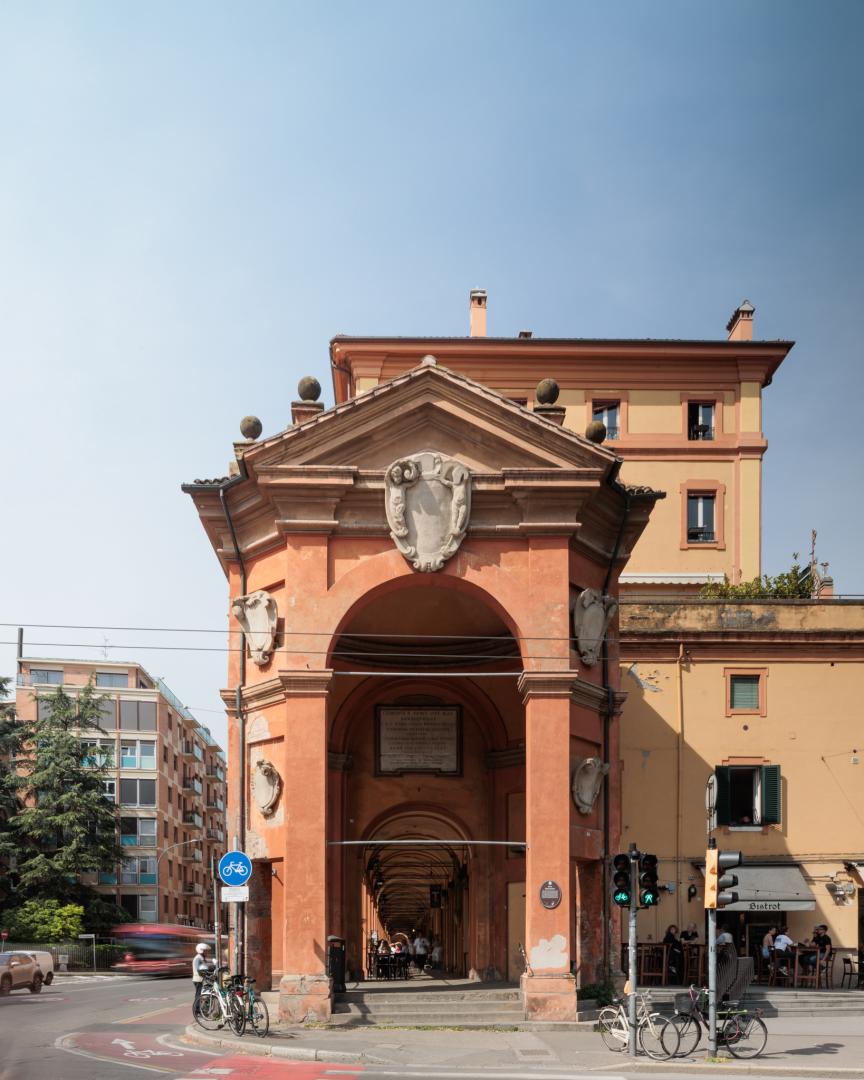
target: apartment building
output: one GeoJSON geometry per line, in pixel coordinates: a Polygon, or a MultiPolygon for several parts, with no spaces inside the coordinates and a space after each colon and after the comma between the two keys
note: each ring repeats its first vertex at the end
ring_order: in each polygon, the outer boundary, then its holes
{"type": "Polygon", "coordinates": [[[118,805],[120,840],[125,856],[114,872],[102,873],[87,881],[126,910],[134,920],[210,927],[213,922],[213,897],[210,864],[225,852],[225,755],[205,725],[201,725],[161,679],[152,677],[140,664],[127,662],[21,658],[18,662],[16,708],[20,717],[31,720],[46,705],[38,699],[60,687],[74,697],[91,679],[103,700],[101,731],[82,730],[79,734],[93,762],[105,762],[112,770],[105,782],[105,797],[118,805]]]}

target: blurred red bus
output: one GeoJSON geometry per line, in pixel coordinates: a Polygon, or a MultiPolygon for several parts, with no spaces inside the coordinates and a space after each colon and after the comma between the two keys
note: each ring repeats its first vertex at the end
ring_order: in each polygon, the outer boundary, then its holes
{"type": "Polygon", "coordinates": [[[125,950],[111,966],[115,970],[132,974],[159,976],[182,976],[191,977],[196,944],[205,942],[214,950],[215,940],[212,933],[195,927],[153,923],[133,924],[121,924],[115,927],[111,935],[111,943],[125,950]]]}

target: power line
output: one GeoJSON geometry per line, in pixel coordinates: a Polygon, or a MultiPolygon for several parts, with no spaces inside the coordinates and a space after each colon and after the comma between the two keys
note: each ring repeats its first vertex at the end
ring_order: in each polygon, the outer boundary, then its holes
{"type": "MultiPolygon", "coordinates": [[[[0,627],[19,627],[27,629],[50,629],[101,630],[131,632],[189,633],[241,635],[244,631],[227,628],[215,629],[172,627],[118,626],[75,624],[56,624],[30,623],[21,620],[12,622],[0,622],[0,627]]],[[[357,633],[351,632],[345,635],[351,638],[374,639],[450,640],[471,641],[506,640],[511,637],[515,640],[520,640],[516,635],[481,635],[382,633],[365,632],[357,633]]],[[[281,630],[280,636],[318,636],[333,637],[332,631],[297,630],[281,630]]],[[[570,641],[570,636],[555,636],[521,635],[522,640],[537,641],[570,641]]]]}

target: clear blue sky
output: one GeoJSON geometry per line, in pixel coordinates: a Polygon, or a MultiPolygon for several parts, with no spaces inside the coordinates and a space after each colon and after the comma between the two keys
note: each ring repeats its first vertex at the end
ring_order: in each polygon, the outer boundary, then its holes
{"type": "MultiPolygon", "coordinates": [[[[482,285],[490,294],[490,334],[510,335],[527,326],[539,336],[724,337],[726,318],[744,296],[756,303],[756,336],[798,341],[765,397],[765,569],[777,573],[819,531],[818,549],[843,593],[864,593],[861,446],[864,212],[862,171],[864,3],[829,2],[446,3],[46,3],[0,4],[0,352],[6,494],[2,535],[2,621],[223,629],[227,610],[224,578],[180,482],[224,473],[241,415],[258,413],[268,434],[286,426],[299,376],[317,374],[331,403],[326,344],[334,333],[465,334],[468,289],[482,285]]],[[[218,690],[225,680],[222,654],[141,650],[141,643],[222,645],[222,639],[109,630],[111,656],[138,658],[225,737],[218,690]]],[[[29,631],[28,652],[70,654],[35,642],[103,641],[102,632],[29,631]]],[[[1,646],[0,672],[14,672],[14,648],[1,646]]]]}

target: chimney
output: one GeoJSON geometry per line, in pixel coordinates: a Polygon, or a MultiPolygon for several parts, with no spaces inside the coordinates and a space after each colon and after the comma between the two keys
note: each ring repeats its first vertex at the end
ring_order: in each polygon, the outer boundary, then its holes
{"type": "Polygon", "coordinates": [[[487,333],[487,294],[485,289],[473,289],[470,293],[470,319],[469,336],[474,337],[485,337],[487,333]]]}
{"type": "Polygon", "coordinates": [[[734,312],[727,324],[726,328],[729,333],[728,340],[733,341],[753,341],[753,315],[756,308],[745,298],[734,312]]]}

